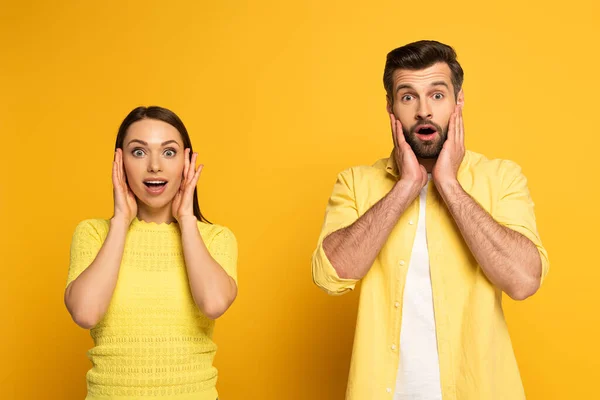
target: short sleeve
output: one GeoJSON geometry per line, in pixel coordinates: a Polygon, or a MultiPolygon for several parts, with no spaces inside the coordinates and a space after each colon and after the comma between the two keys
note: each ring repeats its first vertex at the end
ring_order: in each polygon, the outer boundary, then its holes
{"type": "Polygon", "coordinates": [[[541,281],[543,281],[547,274],[549,269],[549,262],[547,252],[543,246],[537,230],[534,209],[534,203],[530,195],[527,184],[527,180],[521,169],[516,163],[509,161],[505,161],[504,165],[507,171],[503,174],[502,191],[499,199],[493,213],[494,219],[499,223],[521,234],[530,240],[537,248],[541,258],[542,270],[541,281]]]}
{"type": "Polygon", "coordinates": [[[338,230],[348,226],[355,222],[359,217],[354,194],[353,183],[353,173],[351,169],[339,174],[327,206],[326,211],[325,218],[320,236],[318,242],[317,247],[312,256],[312,274],[314,283],[330,295],[340,295],[354,289],[358,280],[350,279],[340,278],[324,251],[323,246],[324,239],[330,234],[338,230]]]}
{"type": "Polygon", "coordinates": [[[89,219],[80,222],[76,227],[72,238],[70,250],[70,262],[67,281],[67,286],[79,276],[93,261],[101,248],[108,233],[108,222],[103,220],[93,220],[89,219]]]}
{"type": "Polygon", "coordinates": [[[226,272],[230,276],[234,279],[237,285],[237,268],[238,248],[236,239],[232,231],[225,227],[223,227],[214,237],[210,243],[209,247],[209,251],[211,255],[226,272]]]}

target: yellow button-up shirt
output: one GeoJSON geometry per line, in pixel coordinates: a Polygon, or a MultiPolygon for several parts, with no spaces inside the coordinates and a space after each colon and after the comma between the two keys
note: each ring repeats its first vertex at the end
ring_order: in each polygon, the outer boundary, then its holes
{"type": "MultiPolygon", "coordinates": [[[[517,400],[526,398],[502,309],[502,293],[486,277],[470,251],[452,217],[434,185],[429,185],[426,200],[426,229],[443,400],[517,400]]],[[[369,271],[362,280],[356,329],[346,396],[347,400],[393,399],[401,349],[399,345],[404,287],[419,216],[418,197],[403,213],[369,271]]],[[[489,160],[477,153],[467,151],[456,176],[462,187],[499,223],[524,235],[536,245],[542,261],[542,280],[548,272],[549,262],[537,231],[533,204],[527,186],[527,182],[518,165],[508,160],[489,160]]],[[[369,166],[354,167],[340,173],[327,207],[324,225],[312,261],[313,281],[330,295],[339,295],[355,288],[356,280],[340,278],[324,253],[322,242],[327,235],[353,223],[391,190],[400,175],[392,156],[369,166]]]]}

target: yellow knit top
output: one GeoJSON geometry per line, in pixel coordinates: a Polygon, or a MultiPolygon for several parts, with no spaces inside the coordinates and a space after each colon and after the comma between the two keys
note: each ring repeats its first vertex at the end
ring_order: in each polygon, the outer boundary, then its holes
{"type": "MultiPolygon", "coordinates": [[[[217,369],[212,365],[217,347],[212,340],[214,322],[203,315],[193,301],[187,277],[178,223],[165,224],[147,223],[136,218],[129,226],[117,283],[110,305],[103,319],[90,331],[95,346],[87,352],[93,366],[87,373],[87,400],[134,399],[215,400],[218,396],[216,391],[217,369]]],[[[73,234],[67,285],[92,263],[108,234],[109,220],[89,219],[78,224],[73,234]]],[[[225,227],[198,222],[199,231],[211,255],[236,282],[237,244],[233,233],[225,227]]]]}

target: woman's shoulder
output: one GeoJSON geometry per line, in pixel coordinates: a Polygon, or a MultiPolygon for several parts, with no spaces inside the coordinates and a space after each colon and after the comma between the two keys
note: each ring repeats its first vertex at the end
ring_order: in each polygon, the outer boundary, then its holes
{"type": "Polygon", "coordinates": [[[211,243],[216,237],[221,238],[225,240],[231,240],[235,241],[235,236],[231,230],[227,227],[222,225],[216,224],[212,224],[201,221],[198,221],[198,228],[201,235],[205,243],[211,243]]]}
{"type": "Polygon", "coordinates": [[[73,240],[80,242],[81,241],[90,242],[90,243],[94,242],[102,243],[108,235],[110,221],[105,219],[84,219],[79,222],[75,227],[73,235],[73,240]]]}
{"type": "Polygon", "coordinates": [[[77,228],[84,229],[104,229],[108,230],[110,226],[110,220],[102,218],[90,218],[82,220],[77,224],[77,228]]]}

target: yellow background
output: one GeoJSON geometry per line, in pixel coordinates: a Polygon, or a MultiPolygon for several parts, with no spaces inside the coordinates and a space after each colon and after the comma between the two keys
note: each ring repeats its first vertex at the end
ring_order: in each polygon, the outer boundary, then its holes
{"type": "Polygon", "coordinates": [[[0,102],[1,162],[0,397],[7,399],[84,399],[86,372],[91,366],[85,355],[92,343],[88,333],[71,322],[62,300],[68,265],[70,239],[78,220],[112,215],[111,163],[117,127],[134,106],[158,104],[176,111],[187,126],[205,168],[199,183],[201,209],[211,220],[230,227],[239,240],[239,298],[217,325],[219,388],[221,399],[342,399],[349,366],[358,292],[338,298],[328,297],[311,284],[310,261],[336,174],[351,165],[368,164],[389,154],[391,143],[381,78],[387,51],[411,41],[430,37],[455,46],[465,73],[467,147],[490,156],[512,159],[524,168],[536,206],[539,230],[550,255],[551,273],[538,295],[522,303],[505,300],[505,310],[528,399],[589,399],[596,396],[600,364],[598,228],[600,221],[598,182],[600,82],[598,75],[599,7],[594,0],[558,2],[509,0],[501,2],[395,1],[282,1],[56,2],[3,0],[0,9],[0,102]]]}

